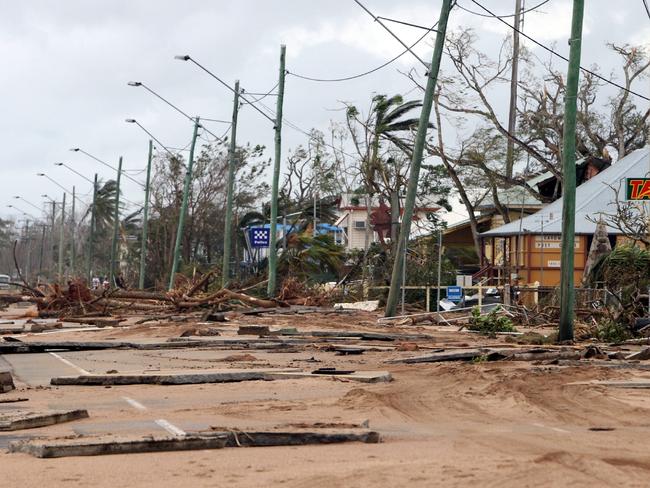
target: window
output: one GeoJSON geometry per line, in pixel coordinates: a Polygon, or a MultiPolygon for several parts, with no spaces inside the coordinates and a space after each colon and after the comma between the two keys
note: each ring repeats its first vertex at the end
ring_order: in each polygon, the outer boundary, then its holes
{"type": "Polygon", "coordinates": [[[354,221],[353,223],[354,229],[361,230],[365,230],[366,228],[366,222],[364,221],[354,221]]]}

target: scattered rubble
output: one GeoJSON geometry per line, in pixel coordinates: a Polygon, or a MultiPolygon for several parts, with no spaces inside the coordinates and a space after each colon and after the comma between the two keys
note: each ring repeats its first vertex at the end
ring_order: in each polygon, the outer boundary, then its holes
{"type": "Polygon", "coordinates": [[[12,375],[10,371],[0,371],[0,393],[4,393],[16,389],[13,381],[12,375]]]}

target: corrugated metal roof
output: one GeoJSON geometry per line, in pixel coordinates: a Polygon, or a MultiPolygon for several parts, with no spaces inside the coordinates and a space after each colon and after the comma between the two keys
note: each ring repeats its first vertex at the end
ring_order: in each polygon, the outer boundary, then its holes
{"type": "MultiPolygon", "coordinates": [[[[538,207],[543,205],[541,201],[535,197],[528,191],[524,188],[520,186],[515,186],[499,192],[499,202],[506,207],[515,208],[538,207]]],[[[553,176],[551,172],[546,172],[532,177],[527,180],[528,185],[536,189],[536,185],[544,180],[553,176]]],[[[491,208],[495,207],[493,195],[489,192],[477,207],[478,209],[491,208]]]]}
{"type": "MultiPolygon", "coordinates": [[[[629,154],[611,166],[578,187],[576,191],[576,221],[575,230],[576,234],[590,235],[594,233],[596,226],[595,222],[590,221],[589,217],[596,219],[599,213],[615,213],[615,194],[610,185],[619,190],[619,201],[625,200],[625,178],[632,177],[645,177],[650,171],[650,154],[647,146],[629,154]]],[[[543,234],[560,234],[562,223],[562,199],[559,199],[532,215],[480,234],[484,237],[490,237],[514,235],[521,233],[526,234],[541,234],[543,229],[543,234]]],[[[620,235],[620,231],[608,226],[608,233],[620,235]]]]}

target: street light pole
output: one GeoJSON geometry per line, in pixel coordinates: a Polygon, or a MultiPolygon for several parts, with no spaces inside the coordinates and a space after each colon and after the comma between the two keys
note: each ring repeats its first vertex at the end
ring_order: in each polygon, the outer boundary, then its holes
{"type": "Polygon", "coordinates": [[[61,217],[60,234],[58,258],[58,279],[60,284],[64,283],[63,282],[64,262],[64,252],[65,230],[65,210],[66,194],[64,191],[63,195],[61,209],[61,217]]]}
{"type": "Polygon", "coordinates": [[[195,121],[193,135],[190,149],[189,160],[185,177],[183,195],[178,224],[176,238],[172,260],[172,265],[169,282],[169,290],[173,290],[175,275],[177,271],[180,258],[181,243],[182,241],[185,217],[187,211],[192,175],[192,170],[194,162],[194,153],[199,126],[200,126],[199,117],[195,117],[195,121]]]}
{"type": "Polygon", "coordinates": [[[224,236],[224,246],[222,270],[222,287],[227,288],[230,276],[230,259],[232,243],[232,222],[234,183],[236,168],[236,141],[237,123],[239,104],[239,81],[235,81],[235,89],[231,130],[231,135],[229,153],[229,166],[227,188],[227,197],[225,221],[224,236]]]}
{"type": "Polygon", "coordinates": [[[140,264],[139,285],[140,290],[144,288],[146,265],[148,231],[148,218],[149,202],[150,180],[152,159],[153,145],[152,140],[149,140],[148,158],[145,189],[145,197],[143,215],[143,221],[140,264]]]}
{"type": "Polygon", "coordinates": [[[41,242],[40,248],[39,265],[39,269],[37,278],[37,282],[39,281],[39,277],[43,274],[43,269],[44,251],[45,245],[46,225],[44,224],[41,225],[42,229],[41,242]]]}
{"type": "Polygon", "coordinates": [[[272,184],[270,227],[269,255],[268,262],[268,275],[267,294],[271,297],[275,296],[277,275],[277,230],[278,198],[278,192],[281,158],[281,137],[283,113],[283,102],[286,70],[285,67],[286,45],[281,46],[279,77],[278,91],[276,108],[275,131],[275,151],[274,166],[272,184]]]}
{"type": "Polygon", "coordinates": [[[114,225],[111,249],[110,276],[110,287],[114,286],[115,280],[116,265],[119,230],[120,221],[119,220],[120,189],[120,187],[122,168],[122,163],[123,159],[120,155],[117,172],[116,191],[114,214],[114,225]]]}
{"type": "Polygon", "coordinates": [[[26,253],[25,275],[25,279],[29,284],[29,276],[31,272],[31,239],[29,235],[29,226],[30,220],[26,218],[25,225],[25,231],[26,253]]]}
{"type": "Polygon", "coordinates": [[[72,188],[72,197],[71,220],[71,253],[70,264],[72,277],[75,278],[75,260],[76,256],[75,243],[75,235],[76,231],[75,226],[75,210],[76,190],[74,185],[72,188]]]}
{"type": "Polygon", "coordinates": [[[96,206],[97,188],[98,176],[95,172],[94,178],[93,189],[93,197],[91,211],[91,219],[89,233],[88,251],[86,276],[87,275],[89,282],[92,281],[92,272],[94,244],[94,236],[96,224],[96,206]]]}
{"type": "Polygon", "coordinates": [[[52,199],[52,211],[51,218],[50,235],[50,239],[51,253],[50,251],[51,269],[50,267],[51,273],[50,278],[54,278],[54,265],[55,237],[55,226],[56,206],[56,202],[52,199]]]}

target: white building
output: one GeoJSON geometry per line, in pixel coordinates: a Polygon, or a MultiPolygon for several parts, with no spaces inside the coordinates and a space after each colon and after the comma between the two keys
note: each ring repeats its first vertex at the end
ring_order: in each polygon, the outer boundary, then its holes
{"type": "MultiPolygon", "coordinates": [[[[372,243],[380,241],[378,233],[373,231],[369,219],[369,214],[380,209],[379,197],[373,196],[370,200],[370,209],[368,209],[368,196],[352,193],[341,194],[338,209],[339,216],[334,225],[343,229],[343,244],[346,250],[361,250],[372,243]]],[[[416,208],[413,216],[410,233],[412,238],[431,232],[432,226],[426,215],[441,209],[438,205],[420,200],[416,200],[416,208]]],[[[390,241],[390,230],[383,235],[386,240],[390,241]]],[[[403,198],[400,198],[400,216],[402,213],[403,198]]]]}

